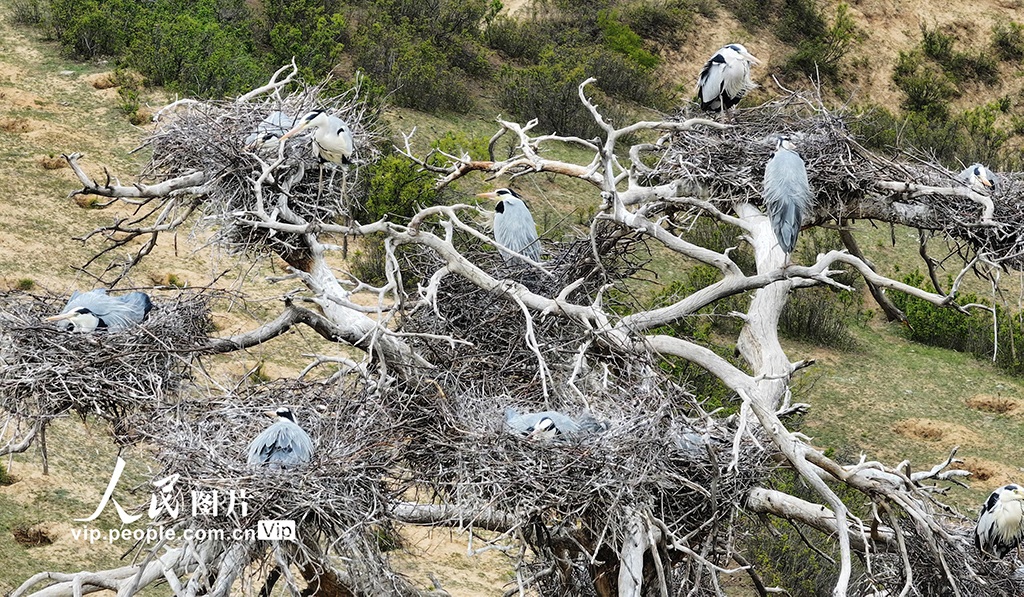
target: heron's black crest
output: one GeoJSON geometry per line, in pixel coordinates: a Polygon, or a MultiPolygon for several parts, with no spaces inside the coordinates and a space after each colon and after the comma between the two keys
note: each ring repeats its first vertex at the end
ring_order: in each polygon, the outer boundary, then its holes
{"type": "Polygon", "coordinates": [[[725,58],[720,54],[715,54],[717,55],[713,56],[710,62],[715,63],[725,63],[725,58]]]}
{"type": "Polygon", "coordinates": [[[279,407],[275,412],[278,417],[284,418],[289,420],[294,423],[296,422],[293,413],[286,407],[279,407]]]}

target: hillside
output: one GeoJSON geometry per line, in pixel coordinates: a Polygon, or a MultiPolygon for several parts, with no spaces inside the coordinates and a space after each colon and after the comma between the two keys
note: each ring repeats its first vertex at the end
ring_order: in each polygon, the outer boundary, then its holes
{"type": "MultiPolygon", "coordinates": [[[[953,487],[946,498],[969,517],[991,489],[1021,478],[1024,454],[1019,431],[1024,409],[1024,381],[970,355],[910,342],[899,325],[885,323],[869,293],[863,291],[863,312],[851,329],[856,342],[852,350],[829,349],[790,339],[784,344],[790,359],[814,358],[818,363],[800,374],[797,399],[812,404],[800,427],[820,448],[832,450],[841,460],[878,459],[892,464],[908,458],[915,471],[942,462],[955,445],[974,477],[968,489],[953,487]]],[[[78,182],[57,156],[81,151],[87,172],[99,181],[108,172],[129,178],[146,159],[132,150],[150,125],[132,126],[121,108],[117,88],[104,85],[115,71],[109,61],[80,62],[63,57],[58,46],[36,30],[9,24],[10,0],[0,2],[0,187],[8,191],[0,196],[0,288],[62,295],[93,285],[89,275],[79,270],[102,246],[98,239],[76,240],[98,226],[131,213],[124,207],[97,208],[88,200],[66,198],[78,182]]],[[[44,476],[37,449],[11,458],[9,485],[0,486],[0,590],[8,593],[34,573],[117,567],[124,546],[86,545],[71,533],[99,500],[118,452],[101,425],[71,417],[57,422],[48,436],[49,474],[44,476]],[[21,540],[30,529],[41,531],[50,543],[37,545],[21,540]]],[[[1016,3],[951,1],[938,6],[908,1],[864,0],[851,4],[850,13],[867,37],[845,58],[852,66],[846,80],[825,90],[834,97],[879,105],[896,112],[904,98],[891,80],[898,53],[919,46],[921,24],[953,32],[961,48],[988,49],[992,26],[1019,17],[1016,3]]],[[[166,235],[120,287],[149,288],[158,296],[171,297],[181,285],[244,292],[245,300],[217,302],[213,313],[217,335],[247,331],[273,313],[281,295],[301,286],[293,282],[271,284],[264,278],[283,274],[280,260],[265,258],[254,269],[245,258],[218,253],[184,232],[166,235]]],[[[411,527],[401,531],[408,542],[405,551],[393,553],[397,568],[422,588],[429,588],[431,572],[452,595],[498,595],[516,575],[496,550],[467,559],[465,537],[411,527]]],[[[767,100],[777,91],[770,77],[793,49],[761,29],[750,29],[721,6],[713,19],[700,15],[680,47],[660,47],[664,71],[686,96],[706,58],[725,41],[741,41],[766,63],[754,72],[762,88],[755,97],[767,100]]],[[[226,387],[249,383],[254,369],[270,378],[293,376],[309,363],[308,354],[354,355],[309,333],[293,332],[241,354],[211,360],[210,371],[226,387]]],[[[485,89],[468,114],[428,114],[405,108],[388,108],[387,117],[394,132],[417,131],[414,141],[419,149],[451,130],[477,141],[491,136],[500,108],[485,89]]],[[[519,189],[530,196],[540,228],[570,231],[594,201],[589,185],[540,175],[521,179],[519,189]]],[[[889,244],[890,232],[858,221],[854,231],[865,253],[888,275],[920,267],[915,231],[896,229],[897,247],[889,244]]],[[[1024,84],[1017,65],[1003,62],[998,86],[967,84],[971,92],[952,100],[958,111],[1010,96],[1014,106],[997,121],[1010,127],[1024,84]]],[[[123,488],[144,479],[150,464],[145,446],[125,450],[129,466],[123,488]]],[[[687,273],[674,264],[657,270],[657,280],[641,291],[651,295],[687,273]]],[[[157,108],[174,98],[170,92],[156,86],[140,91],[143,105],[157,108]]],[[[461,184],[454,196],[467,201],[478,190],[495,186],[479,177],[461,184]]],[[[529,4],[509,2],[504,9],[516,19],[530,18],[529,4]]],[[[1004,273],[1008,295],[1015,296],[1019,272],[1004,273]]],[[[972,279],[967,286],[978,294],[992,295],[987,282],[972,279]]],[[[116,518],[109,509],[97,526],[115,529],[116,518]]],[[[748,595],[745,581],[736,581],[729,594],[748,595]]],[[[578,149],[564,149],[563,157],[579,158],[578,149]]],[[[352,263],[338,259],[331,266],[348,269],[352,263]]],[[[1006,147],[1018,145],[1020,136],[1012,136],[1006,147]]]]}

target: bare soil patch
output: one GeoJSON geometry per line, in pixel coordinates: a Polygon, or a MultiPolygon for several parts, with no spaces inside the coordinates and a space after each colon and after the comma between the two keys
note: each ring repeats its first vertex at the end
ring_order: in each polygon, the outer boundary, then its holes
{"type": "Polygon", "coordinates": [[[1016,469],[1005,464],[968,456],[960,467],[972,473],[972,480],[977,488],[992,489],[1011,483],[1019,474],[1016,469]]]}
{"type": "Polygon", "coordinates": [[[33,130],[32,125],[30,120],[26,118],[2,118],[0,121],[0,131],[15,134],[22,134],[33,130]]]}
{"type": "Polygon", "coordinates": [[[966,427],[942,421],[927,419],[916,418],[902,421],[893,426],[893,432],[909,438],[924,441],[947,443],[961,445],[977,445],[981,443],[978,435],[966,427]]]}
{"type": "Polygon", "coordinates": [[[997,396],[986,394],[978,394],[967,400],[966,405],[968,408],[1000,414],[1014,413],[1019,412],[1020,402],[1012,398],[997,396]]]}
{"type": "Polygon", "coordinates": [[[53,540],[46,529],[38,525],[34,526],[15,525],[11,531],[15,541],[24,546],[29,547],[52,544],[53,540]]]}

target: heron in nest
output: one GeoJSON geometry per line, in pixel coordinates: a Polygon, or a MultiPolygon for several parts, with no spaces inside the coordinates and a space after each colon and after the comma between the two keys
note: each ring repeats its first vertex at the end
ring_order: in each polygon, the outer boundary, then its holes
{"type": "MultiPolygon", "coordinates": [[[[477,194],[478,197],[498,199],[495,209],[493,229],[495,241],[512,251],[519,253],[536,262],[540,261],[541,249],[535,222],[530,211],[522,197],[510,189],[506,188],[500,188],[493,192],[477,194]]],[[[502,256],[506,263],[519,258],[514,254],[504,250],[500,250],[502,256]]]]}
{"type": "MultiPolygon", "coordinates": [[[[314,110],[301,117],[295,127],[286,133],[280,138],[281,142],[298,133],[308,128],[315,129],[312,138],[312,153],[318,159],[320,167],[319,171],[318,198],[322,192],[323,172],[323,163],[330,163],[344,166],[350,164],[354,149],[354,141],[352,132],[347,123],[339,118],[328,114],[322,110],[314,110]]],[[[343,170],[343,194],[345,183],[345,170],[343,170]]]]}
{"type": "Polygon", "coordinates": [[[353,135],[347,123],[339,118],[328,114],[322,110],[314,110],[301,117],[295,126],[281,137],[282,141],[308,128],[314,129],[312,146],[313,154],[322,163],[328,162],[336,164],[349,164],[354,151],[354,144],[353,135]]]}
{"type": "Polygon", "coordinates": [[[83,293],[75,291],[60,314],[44,319],[48,321],[58,321],[63,329],[70,323],[74,332],[92,332],[98,329],[105,329],[111,332],[116,332],[142,322],[153,307],[149,296],[142,292],[133,292],[123,296],[115,297],[107,295],[105,289],[96,289],[83,293]]]}
{"type": "Polygon", "coordinates": [[[577,421],[568,416],[557,411],[545,411],[537,413],[519,414],[514,408],[507,408],[505,414],[505,425],[512,431],[532,439],[548,440],[574,433],[601,433],[608,430],[610,425],[606,422],[598,421],[590,415],[584,415],[577,421]]]}
{"type": "Polygon", "coordinates": [[[247,150],[263,153],[269,153],[276,150],[279,145],[280,138],[293,127],[293,118],[281,111],[272,111],[257,127],[256,132],[249,134],[245,140],[245,146],[247,150]]]}
{"type": "Polygon", "coordinates": [[[729,44],[720,49],[703,67],[699,76],[698,91],[700,105],[703,110],[713,112],[718,111],[723,112],[737,105],[746,94],[758,86],[751,81],[750,72],[751,64],[760,64],[759,60],[748,52],[742,44],[729,44]]]}
{"type": "Polygon", "coordinates": [[[1014,548],[1018,548],[1024,533],[1024,489],[1014,483],[997,489],[991,494],[981,509],[974,535],[974,543],[979,551],[1002,558],[1014,548]]]}
{"type": "Polygon", "coordinates": [[[774,233],[780,246],[787,255],[787,262],[796,245],[798,234],[801,228],[803,217],[811,206],[813,196],[810,188],[805,164],[788,136],[780,135],[776,137],[776,151],[766,164],[763,182],[763,195],[774,233]]]}
{"type": "Polygon", "coordinates": [[[996,177],[987,167],[979,163],[975,163],[965,169],[958,174],[957,178],[967,182],[970,187],[975,190],[982,190],[987,187],[991,189],[995,188],[996,177]]]}
{"type": "Polygon", "coordinates": [[[273,411],[265,414],[277,418],[276,422],[259,434],[250,444],[248,450],[248,463],[253,466],[266,464],[274,468],[292,468],[309,462],[313,452],[313,444],[309,436],[297,423],[294,415],[289,408],[282,406],[273,411]]]}

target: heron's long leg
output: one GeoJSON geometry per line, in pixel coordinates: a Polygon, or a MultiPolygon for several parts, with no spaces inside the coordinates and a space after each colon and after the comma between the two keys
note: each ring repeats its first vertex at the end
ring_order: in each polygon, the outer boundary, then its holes
{"type": "Polygon", "coordinates": [[[318,187],[317,202],[318,204],[322,194],[323,186],[323,163],[322,160],[319,164],[319,178],[318,187]]]}

